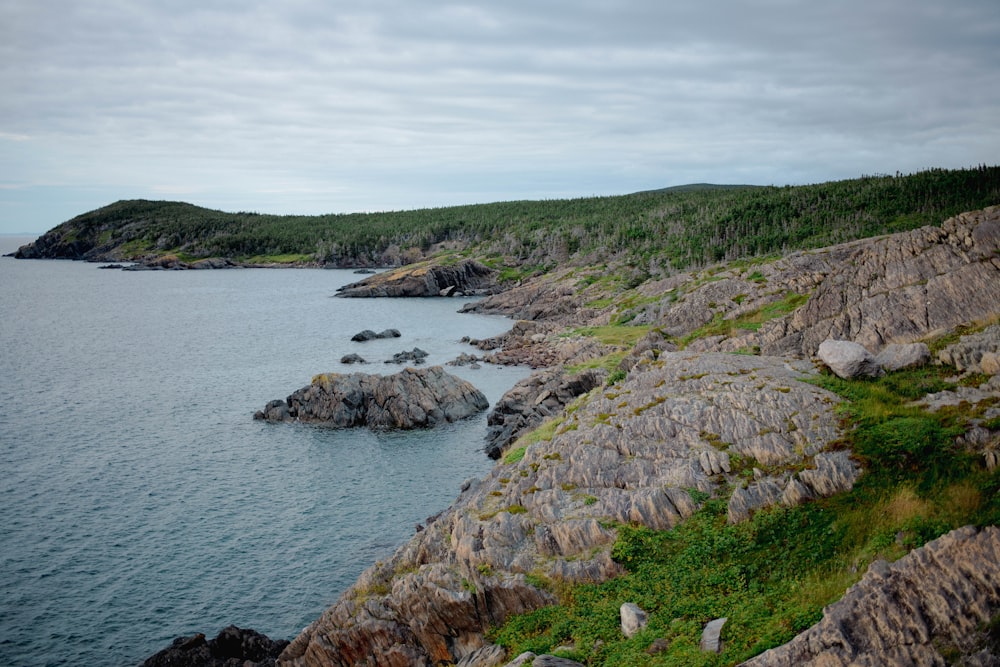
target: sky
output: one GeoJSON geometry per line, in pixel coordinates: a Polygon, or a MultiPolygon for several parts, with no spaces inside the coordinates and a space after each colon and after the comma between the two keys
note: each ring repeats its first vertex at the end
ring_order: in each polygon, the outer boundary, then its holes
{"type": "Polygon", "coordinates": [[[397,210],[510,200],[610,195],[691,183],[805,184],[876,174],[1000,164],[1000,2],[996,0],[840,0],[833,2],[770,0],[520,0],[457,2],[438,0],[161,0],[0,0],[0,233],[40,233],[67,219],[121,199],[176,199],[220,210],[296,214],[397,210]]]}

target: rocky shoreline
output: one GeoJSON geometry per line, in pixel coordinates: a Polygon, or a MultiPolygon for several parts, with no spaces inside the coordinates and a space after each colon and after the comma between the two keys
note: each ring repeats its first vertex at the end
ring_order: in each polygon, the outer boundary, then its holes
{"type": "MultiPolygon", "coordinates": [[[[927,395],[924,405],[982,404],[984,420],[1000,417],[1000,327],[979,326],[975,336],[958,336],[971,323],[987,323],[1000,317],[1000,206],[957,216],[936,227],[793,254],[769,263],[716,268],[640,285],[627,319],[651,329],[638,343],[619,346],[572,331],[609,325],[623,311],[567,268],[517,285],[466,307],[469,311],[507,315],[518,320],[507,335],[476,343],[490,363],[524,363],[541,369],[509,391],[490,413],[487,450],[499,463],[484,479],[468,481],[455,501],[386,561],[372,565],[342,597],[285,648],[276,663],[285,666],[579,664],[549,656],[507,656],[486,634],[512,616],[556,602],[539,578],[567,583],[604,581],[622,572],[610,553],[620,524],[662,529],[676,527],[725,489],[728,522],[741,523],[764,507],[793,505],[849,491],[866,472],[856,456],[841,447],[845,427],[838,411],[843,399],[809,381],[822,368],[839,368],[825,341],[847,341],[860,347],[860,362],[844,365],[844,375],[877,374],[897,364],[942,361],[979,383],[956,390],[955,397],[927,395]],[[950,334],[955,340],[933,356],[921,341],[950,334]],[[611,368],[596,362],[615,358],[611,368]]],[[[892,564],[877,560],[843,599],[824,610],[823,620],[791,642],[746,662],[750,665],[847,664],[944,664],[945,657],[971,665],[1000,664],[995,625],[1000,609],[1000,531],[992,527],[956,529],[892,564]]],[[[992,429],[974,425],[961,442],[991,470],[997,466],[1000,437],[992,429]]],[[[369,297],[421,283],[428,294],[442,283],[411,271],[363,286],[369,297]]],[[[327,378],[300,391],[333,395],[327,378]]],[[[285,419],[281,405],[269,406],[275,419],[285,419]]]]}

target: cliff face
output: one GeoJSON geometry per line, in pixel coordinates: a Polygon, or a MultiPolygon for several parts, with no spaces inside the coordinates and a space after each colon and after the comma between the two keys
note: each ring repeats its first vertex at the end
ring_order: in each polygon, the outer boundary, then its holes
{"type": "Polygon", "coordinates": [[[338,296],[362,298],[381,297],[417,297],[450,296],[454,294],[476,294],[491,290],[495,285],[496,271],[476,261],[466,260],[453,266],[431,265],[421,265],[406,267],[393,271],[374,275],[361,281],[344,286],[338,290],[338,296]]]}
{"type": "Polygon", "coordinates": [[[1000,528],[991,526],[979,531],[971,527],[955,530],[891,564],[881,561],[874,563],[860,582],[849,589],[841,600],[825,609],[822,621],[783,646],[770,650],[743,664],[747,667],[866,665],[954,665],[956,656],[961,656],[964,665],[1000,665],[1000,636],[987,628],[1000,611],[1000,528]]]}
{"type": "MultiPolygon", "coordinates": [[[[682,338],[710,324],[723,333],[701,337],[688,348],[699,351],[753,351],[770,355],[812,356],[825,338],[855,340],[875,353],[887,344],[909,342],[964,323],[983,319],[996,312],[996,294],[1000,293],[1000,205],[950,218],[940,226],[796,253],[774,261],[746,264],[733,268],[685,274],[643,284],[635,290],[644,304],[631,310],[632,323],[655,325],[669,336],[682,338]]],[[[469,307],[470,311],[503,314],[521,319],[557,321],[566,326],[607,324],[616,304],[600,309],[585,304],[595,302],[571,272],[564,270],[485,299],[469,307]]]]}

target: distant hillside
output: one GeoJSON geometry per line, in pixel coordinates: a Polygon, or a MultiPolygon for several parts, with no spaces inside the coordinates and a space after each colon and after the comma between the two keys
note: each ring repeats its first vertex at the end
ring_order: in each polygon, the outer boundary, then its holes
{"type": "Polygon", "coordinates": [[[620,260],[651,276],[723,260],[824,245],[939,223],[948,216],[1000,202],[1000,166],[980,167],[960,170],[934,169],[904,176],[876,176],[804,186],[757,187],[698,184],[620,196],[538,201],[517,201],[397,212],[291,216],[266,215],[250,212],[226,213],[179,202],[135,200],[118,202],[68,220],[17,252],[21,258],[71,258],[97,261],[142,260],[172,255],[183,261],[222,256],[243,263],[270,262],[340,266],[395,266],[419,259],[442,247],[478,257],[498,268],[544,271],[565,263],[596,264],[620,260]]]}

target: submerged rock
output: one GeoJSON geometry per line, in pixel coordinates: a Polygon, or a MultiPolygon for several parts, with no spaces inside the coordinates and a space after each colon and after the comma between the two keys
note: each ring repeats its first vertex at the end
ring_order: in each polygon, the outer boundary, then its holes
{"type": "Polygon", "coordinates": [[[415,346],[411,351],[405,351],[394,354],[392,358],[385,361],[384,363],[391,363],[400,364],[407,363],[422,364],[430,354],[425,351],[415,346]]]}
{"type": "Polygon", "coordinates": [[[346,374],[327,373],[315,376],[311,384],[295,392],[284,401],[270,401],[265,408],[254,415],[254,419],[270,421],[300,421],[340,427],[366,426],[379,429],[406,429],[432,426],[465,418],[486,409],[489,405],[485,395],[469,383],[445,372],[439,365],[424,369],[407,368],[393,375],[383,376],[358,373],[346,374]]]}
{"type": "Polygon", "coordinates": [[[401,337],[401,333],[397,329],[391,328],[378,333],[370,329],[366,329],[352,336],[351,340],[355,342],[366,342],[371,340],[401,337]]]}

